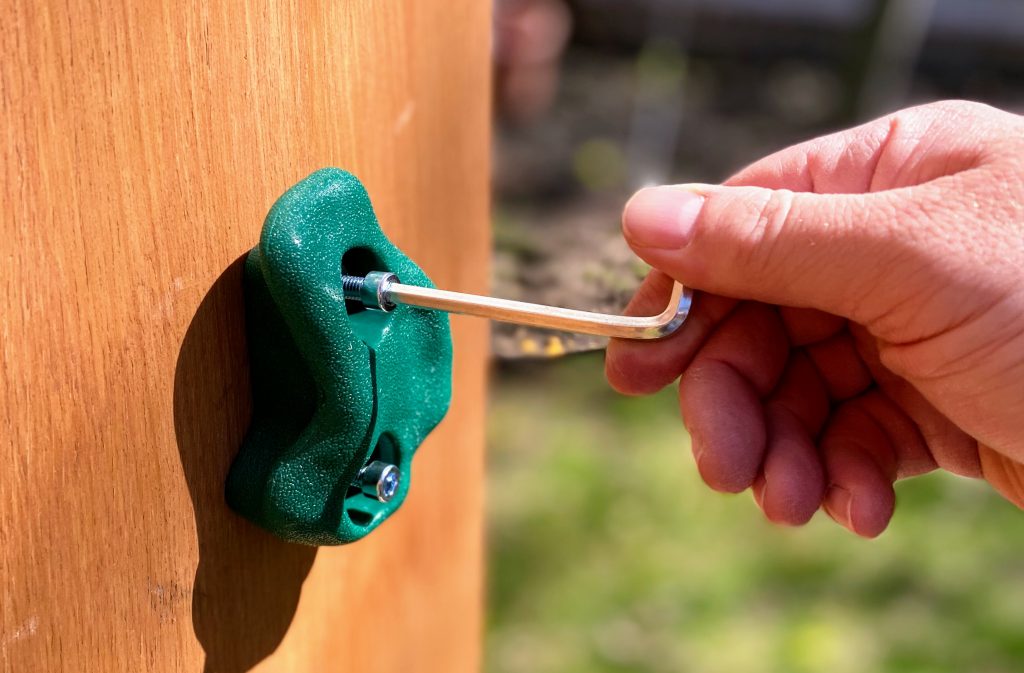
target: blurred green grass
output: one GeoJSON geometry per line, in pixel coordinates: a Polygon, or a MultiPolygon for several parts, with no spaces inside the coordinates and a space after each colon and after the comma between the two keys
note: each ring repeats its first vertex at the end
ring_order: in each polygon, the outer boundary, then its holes
{"type": "Polygon", "coordinates": [[[696,473],[671,389],[646,399],[616,396],[605,384],[599,354],[499,371],[493,388],[489,432],[489,610],[486,656],[488,673],[753,672],[956,672],[999,673],[1024,670],[1024,516],[981,483],[935,474],[898,484],[896,517],[878,540],[863,541],[836,526],[821,513],[804,529],[783,529],[764,522],[749,495],[723,496],[707,490],[696,473]]]}

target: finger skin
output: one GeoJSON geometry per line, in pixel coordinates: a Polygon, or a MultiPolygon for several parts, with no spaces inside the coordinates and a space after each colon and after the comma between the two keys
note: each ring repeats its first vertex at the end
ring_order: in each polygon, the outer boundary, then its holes
{"type": "Polygon", "coordinates": [[[823,505],[826,512],[838,523],[858,535],[871,538],[882,533],[891,519],[895,504],[893,485],[896,470],[892,447],[887,434],[861,410],[856,399],[842,404],[831,419],[822,438],[821,447],[829,485],[823,505]]]}
{"type": "Polygon", "coordinates": [[[813,439],[804,426],[791,415],[776,406],[766,413],[768,445],[762,470],[756,490],[758,503],[769,521],[790,525],[802,525],[810,520],[820,506],[825,489],[824,470],[813,439]]]}
{"type": "Polygon", "coordinates": [[[827,389],[831,399],[839,401],[851,398],[865,391],[872,384],[872,377],[862,361],[849,333],[844,331],[826,340],[807,346],[805,350],[817,369],[827,389]]]}
{"type": "Polygon", "coordinates": [[[981,445],[979,449],[981,469],[986,480],[1005,498],[1020,508],[1024,508],[1024,465],[1015,461],[985,445],[981,445]]]}
{"type": "Polygon", "coordinates": [[[766,404],[767,441],[765,457],[761,472],[753,486],[755,500],[771,522],[787,525],[801,525],[809,521],[821,504],[825,488],[824,468],[816,446],[816,439],[829,413],[828,395],[818,374],[806,354],[796,350],[790,357],[781,381],[766,404]]]}
{"type": "Polygon", "coordinates": [[[897,479],[925,473],[936,467],[918,427],[896,403],[881,391],[876,389],[843,403],[832,416],[823,436],[821,448],[827,470],[830,487],[824,503],[826,511],[838,522],[858,534],[867,537],[875,537],[883,531],[892,515],[895,499],[892,483],[897,479]]]}
{"type": "Polygon", "coordinates": [[[767,448],[761,473],[755,485],[755,498],[768,520],[779,524],[797,526],[807,523],[821,505],[825,489],[824,469],[813,439],[803,424],[785,408],[775,405],[766,409],[767,435],[767,448]]]}
{"type": "Polygon", "coordinates": [[[805,346],[827,340],[845,329],[847,322],[844,318],[826,312],[810,309],[802,309],[784,306],[779,306],[779,312],[785,326],[790,343],[794,346],[805,346]]]}
{"type": "Polygon", "coordinates": [[[811,437],[817,438],[830,413],[830,402],[827,389],[824,384],[819,373],[810,359],[804,351],[796,350],[791,352],[781,381],[768,399],[767,406],[778,406],[784,408],[799,421],[811,437]]]}
{"type": "Polygon", "coordinates": [[[918,427],[905,411],[881,390],[872,390],[861,396],[857,401],[859,408],[868,416],[886,433],[892,452],[894,479],[902,479],[927,473],[933,471],[937,466],[918,427]]]}
{"type": "MultiPolygon", "coordinates": [[[[631,395],[644,395],[657,392],[677,379],[707,339],[736,306],[736,300],[714,295],[703,295],[698,293],[694,298],[689,315],[681,328],[669,337],[653,341],[612,339],[608,345],[605,363],[606,376],[611,386],[620,393],[631,395]]],[[[670,295],[674,281],[666,275],[654,270],[645,280],[625,311],[626,315],[651,315],[663,309],[670,295]]]]}
{"type": "Polygon", "coordinates": [[[682,376],[680,383],[680,409],[691,435],[694,454],[700,473],[707,484],[716,490],[735,493],[750,487],[759,471],[766,446],[766,430],[762,400],[775,386],[782,372],[787,356],[788,346],[777,312],[766,306],[752,303],[740,306],[709,339],[682,376]]]}
{"type": "Polygon", "coordinates": [[[923,438],[928,453],[940,468],[961,476],[979,478],[983,476],[978,443],[943,414],[911,384],[893,373],[882,365],[879,358],[877,342],[863,327],[851,326],[851,332],[858,352],[876,384],[911,420],[923,438]]]}
{"type": "Polygon", "coordinates": [[[761,401],[752,384],[726,362],[710,359],[690,367],[680,381],[680,408],[686,426],[690,433],[693,453],[701,478],[714,490],[730,493],[738,493],[750,487],[758,473],[766,445],[766,424],[761,401]]]}
{"type": "Polygon", "coordinates": [[[830,442],[824,450],[825,461],[832,482],[826,493],[823,508],[832,519],[855,534],[867,538],[874,538],[884,532],[893,515],[895,504],[895,494],[892,484],[872,461],[866,453],[858,449],[858,445],[830,442]]]}
{"type": "Polygon", "coordinates": [[[758,160],[729,179],[725,185],[750,186],[827,194],[859,194],[922,183],[972,167],[980,163],[979,148],[985,146],[982,138],[1002,135],[1003,131],[992,117],[1004,114],[986,105],[964,101],[941,101],[894,112],[859,126],[796,144],[758,160]]]}
{"type": "Polygon", "coordinates": [[[931,274],[939,252],[937,246],[921,245],[921,230],[930,230],[912,215],[912,203],[936,199],[939,188],[930,184],[911,189],[865,194],[826,195],[759,188],[688,185],[641,190],[626,206],[623,231],[628,243],[643,260],[693,288],[712,293],[801,308],[815,308],[869,325],[896,305],[913,300],[931,274]],[[690,207],[675,224],[672,203],[692,203],[692,193],[704,198],[700,210],[690,207]],[[666,238],[664,247],[654,241],[675,227],[687,234],[684,246],[666,238]]]}

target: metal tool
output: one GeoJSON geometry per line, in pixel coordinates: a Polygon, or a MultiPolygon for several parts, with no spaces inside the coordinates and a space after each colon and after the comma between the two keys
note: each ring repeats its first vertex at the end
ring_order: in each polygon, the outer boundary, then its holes
{"type": "Polygon", "coordinates": [[[394,273],[375,271],[364,276],[342,276],[345,299],[361,302],[365,308],[386,311],[393,310],[398,304],[486,318],[498,321],[622,339],[659,339],[674,333],[685,321],[691,306],[692,291],[675,282],[668,306],[659,315],[642,317],[616,315],[548,306],[544,305],[402,284],[394,273]]]}

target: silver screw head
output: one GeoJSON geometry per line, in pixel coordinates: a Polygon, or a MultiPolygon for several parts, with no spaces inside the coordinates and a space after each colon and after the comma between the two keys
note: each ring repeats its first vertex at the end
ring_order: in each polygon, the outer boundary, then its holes
{"type": "Polygon", "coordinates": [[[357,484],[363,493],[374,498],[383,503],[391,501],[397,493],[401,482],[401,472],[397,466],[381,461],[374,461],[361,469],[357,476],[357,484]]]}

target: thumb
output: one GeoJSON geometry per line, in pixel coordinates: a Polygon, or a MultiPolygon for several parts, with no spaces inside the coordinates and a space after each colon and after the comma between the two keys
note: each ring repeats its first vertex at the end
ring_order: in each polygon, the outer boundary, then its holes
{"type": "Polygon", "coordinates": [[[647,188],[637,193],[625,207],[622,232],[635,252],[649,264],[689,286],[724,296],[827,311],[866,324],[918,293],[930,274],[921,274],[922,266],[929,266],[922,249],[928,239],[914,221],[921,209],[911,206],[924,186],[864,194],[815,194],[741,186],[690,185],[647,188]]]}

